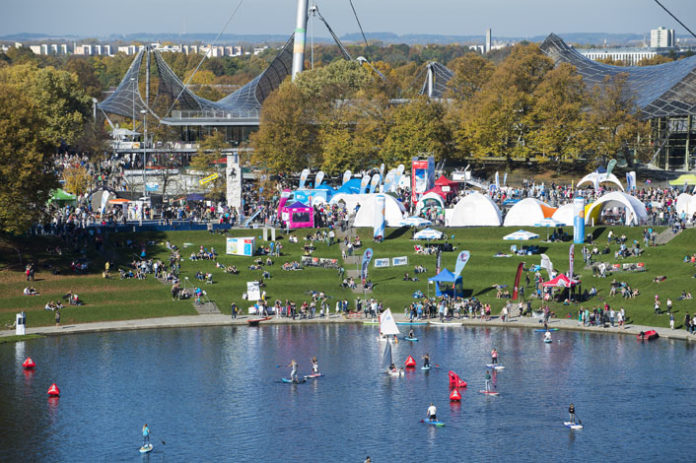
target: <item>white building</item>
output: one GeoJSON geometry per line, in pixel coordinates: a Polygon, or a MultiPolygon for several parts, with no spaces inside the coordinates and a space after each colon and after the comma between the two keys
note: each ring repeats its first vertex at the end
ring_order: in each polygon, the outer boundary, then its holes
{"type": "Polygon", "coordinates": [[[675,34],[674,29],[667,29],[661,26],[656,29],[652,29],[650,32],[650,48],[671,48],[675,46],[675,34]]]}
{"type": "Polygon", "coordinates": [[[642,60],[652,58],[658,54],[656,50],[651,48],[617,48],[613,49],[610,48],[606,49],[577,49],[578,52],[584,56],[592,60],[605,60],[610,59],[616,61],[621,61],[628,65],[635,65],[642,60]]]}
{"type": "Polygon", "coordinates": [[[74,53],[75,55],[86,56],[91,56],[93,53],[93,49],[92,45],[88,44],[83,44],[81,45],[76,45],[74,49],[74,53]]]}

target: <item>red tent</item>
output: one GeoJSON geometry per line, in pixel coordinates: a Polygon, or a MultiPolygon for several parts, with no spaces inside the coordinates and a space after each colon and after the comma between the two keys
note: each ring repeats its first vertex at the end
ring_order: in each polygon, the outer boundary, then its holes
{"type": "Polygon", "coordinates": [[[435,188],[439,187],[442,191],[446,194],[456,193],[458,189],[458,182],[453,181],[448,179],[443,175],[435,181],[435,188]]]}
{"type": "Polygon", "coordinates": [[[561,274],[549,281],[543,283],[543,287],[560,287],[564,288],[571,287],[577,285],[579,281],[569,279],[565,274],[561,274]]]}

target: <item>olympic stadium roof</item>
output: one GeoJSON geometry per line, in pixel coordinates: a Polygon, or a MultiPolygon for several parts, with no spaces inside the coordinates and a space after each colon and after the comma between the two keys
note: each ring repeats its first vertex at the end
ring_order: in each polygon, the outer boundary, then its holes
{"type": "Polygon", "coordinates": [[[601,86],[605,84],[605,77],[626,73],[628,86],[633,93],[635,102],[645,119],[696,114],[696,56],[658,65],[648,66],[613,66],[591,60],[566,44],[561,38],[554,34],[550,34],[541,45],[541,50],[556,62],[567,62],[575,66],[588,87],[601,86]]]}
{"type": "MultiPolygon", "coordinates": [[[[282,82],[291,73],[294,38],[293,34],[271,63],[261,74],[239,89],[217,101],[210,101],[195,94],[185,86],[168,65],[157,50],[152,51],[157,67],[157,72],[159,79],[158,94],[167,94],[172,101],[176,100],[176,109],[159,120],[166,125],[258,125],[262,103],[271,92],[279,87],[282,82]]],[[[144,108],[154,115],[152,109],[147,107],[139,92],[139,78],[145,50],[141,50],[136,57],[114,93],[97,105],[103,112],[130,117],[144,108]]]]}

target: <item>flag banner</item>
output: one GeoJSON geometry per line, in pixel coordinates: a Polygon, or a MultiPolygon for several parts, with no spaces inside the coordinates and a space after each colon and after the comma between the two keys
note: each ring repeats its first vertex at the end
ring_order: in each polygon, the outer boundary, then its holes
{"type": "Polygon", "coordinates": [[[363,253],[361,269],[361,278],[364,282],[367,278],[368,272],[368,267],[371,260],[373,256],[373,252],[371,248],[367,248],[363,253]]]}
{"type": "Polygon", "coordinates": [[[305,188],[305,184],[309,176],[310,172],[311,171],[307,168],[306,168],[302,170],[300,177],[299,185],[299,189],[305,188]]]}
{"type": "Polygon", "coordinates": [[[461,276],[461,273],[468,262],[470,258],[470,253],[468,250],[464,250],[459,253],[457,259],[455,269],[455,277],[461,276]]]}
{"type": "Polygon", "coordinates": [[[513,301],[517,300],[519,293],[519,286],[522,273],[524,265],[524,262],[519,262],[514,282],[513,290],[513,294],[511,300],[513,301]]]}

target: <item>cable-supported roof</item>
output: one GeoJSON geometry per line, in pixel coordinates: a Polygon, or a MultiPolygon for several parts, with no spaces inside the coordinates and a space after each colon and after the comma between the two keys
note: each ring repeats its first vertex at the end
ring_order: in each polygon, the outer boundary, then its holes
{"type": "Polygon", "coordinates": [[[661,117],[682,116],[696,113],[696,56],[653,66],[614,66],[591,60],[569,46],[558,35],[550,34],[539,48],[557,63],[566,62],[574,65],[588,87],[601,86],[605,85],[607,76],[611,77],[625,73],[627,77],[627,84],[636,104],[642,113],[642,117],[648,119],[661,117]]]}

